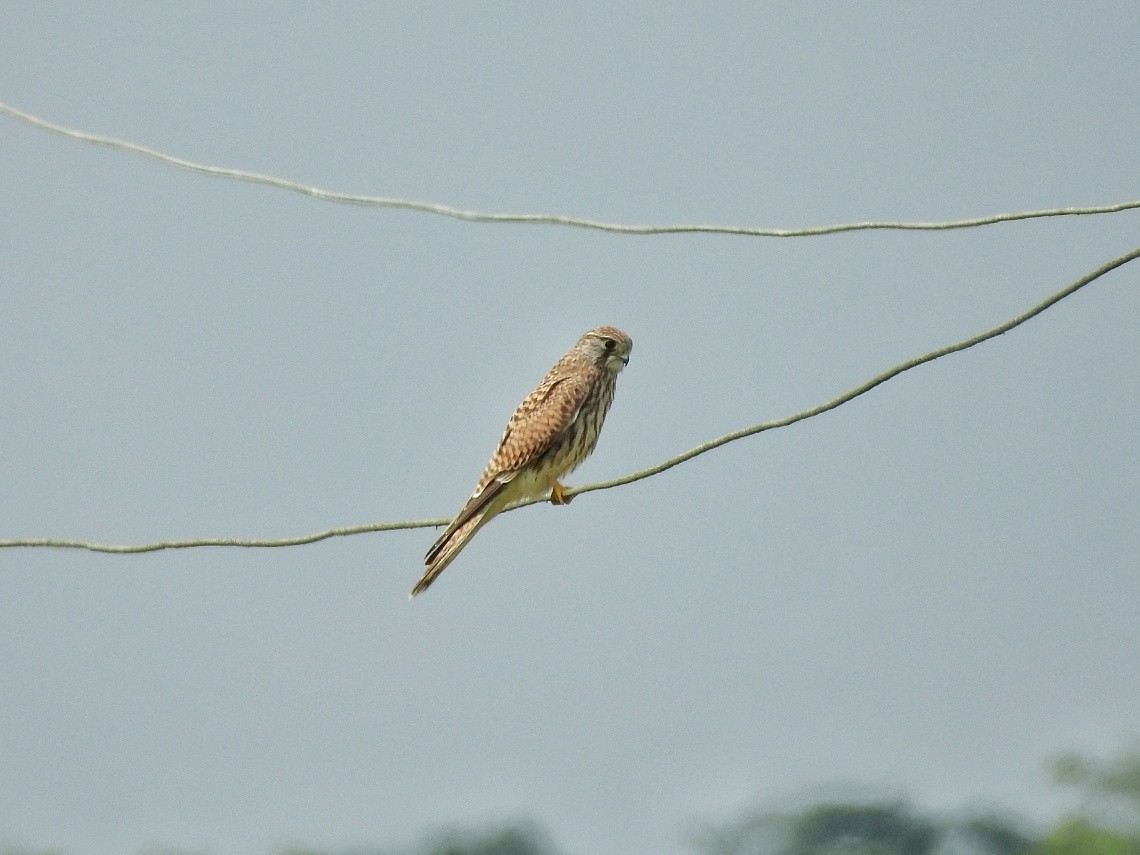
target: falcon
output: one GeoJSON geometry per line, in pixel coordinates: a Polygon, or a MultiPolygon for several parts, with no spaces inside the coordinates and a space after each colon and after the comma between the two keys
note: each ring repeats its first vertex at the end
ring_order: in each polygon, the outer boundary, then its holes
{"type": "Polygon", "coordinates": [[[560,479],[580,465],[593,452],[615,392],[617,376],[628,363],[633,344],[629,336],[613,326],[601,326],[584,333],[572,349],[557,362],[534,391],[527,396],[510,419],[497,448],[470,498],[425,556],[425,572],[411,592],[411,598],[426,590],[482,526],[514,502],[548,495],[553,505],[570,503],[560,479]]]}

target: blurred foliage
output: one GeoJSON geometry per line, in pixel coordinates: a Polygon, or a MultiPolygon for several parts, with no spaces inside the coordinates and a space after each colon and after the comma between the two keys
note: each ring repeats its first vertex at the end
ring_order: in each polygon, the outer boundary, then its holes
{"type": "MultiPolygon", "coordinates": [[[[1043,833],[1031,833],[1015,820],[985,813],[965,817],[938,815],[918,810],[906,802],[847,798],[816,799],[783,810],[755,811],[736,821],[708,825],[692,838],[693,847],[703,855],[1140,855],[1140,747],[1105,762],[1072,752],[1055,757],[1049,765],[1055,783],[1075,790],[1082,798],[1079,808],[1043,833]]],[[[411,847],[399,849],[365,847],[333,852],[307,848],[289,848],[278,855],[560,855],[546,831],[535,823],[521,822],[480,830],[458,827],[444,830],[411,847]]],[[[62,855],[59,851],[0,846],[0,855],[62,855]]],[[[150,847],[138,855],[202,855],[172,848],[150,847]]]]}
{"type": "Polygon", "coordinates": [[[779,812],[755,813],[733,824],[708,830],[696,841],[698,850],[709,855],[1033,855],[1034,841],[1011,822],[989,815],[972,817],[964,820],[938,817],[917,812],[904,802],[830,801],[779,812]]]}
{"type": "Polygon", "coordinates": [[[1081,789],[1092,800],[1106,801],[1128,807],[1133,813],[1131,820],[1140,824],[1140,747],[1109,761],[1101,762],[1076,753],[1063,754],[1053,759],[1050,765],[1054,780],[1060,784],[1081,789]]]}
{"type": "Polygon", "coordinates": [[[818,801],[787,810],[752,813],[735,822],[706,828],[694,842],[702,855],[1140,855],[1140,750],[1133,750],[1107,762],[1072,753],[1059,756],[1049,764],[1056,783],[1078,790],[1083,798],[1081,808],[1041,835],[1032,834],[1015,821],[987,815],[964,818],[945,817],[919,812],[904,802],[863,801],[857,799],[818,801]]]}
{"type": "MultiPolygon", "coordinates": [[[[457,828],[435,834],[419,845],[410,849],[400,850],[373,848],[358,848],[338,851],[335,855],[560,855],[559,851],[551,842],[548,834],[537,823],[523,822],[480,831],[457,828]]],[[[306,848],[289,848],[280,855],[334,855],[328,851],[306,848]]]]}
{"type": "Polygon", "coordinates": [[[1140,855],[1140,836],[1093,826],[1086,818],[1074,818],[1062,822],[1047,834],[1039,844],[1033,855],[1140,855]]]}
{"type": "Polygon", "coordinates": [[[1109,761],[1100,761],[1075,753],[1063,754],[1053,759],[1050,765],[1054,782],[1080,791],[1084,803],[1080,811],[1062,821],[1040,841],[1038,855],[1140,855],[1140,748],[1135,748],[1109,761]]]}
{"type": "Polygon", "coordinates": [[[444,841],[434,844],[430,848],[422,850],[424,855],[556,855],[556,851],[548,841],[547,837],[535,828],[527,827],[523,828],[511,827],[495,832],[487,833],[474,837],[461,834],[454,834],[444,841]]]}

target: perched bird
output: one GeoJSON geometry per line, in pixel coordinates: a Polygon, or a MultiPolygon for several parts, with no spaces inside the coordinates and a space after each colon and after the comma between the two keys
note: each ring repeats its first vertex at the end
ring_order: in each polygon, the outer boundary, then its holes
{"type": "Polygon", "coordinates": [[[556,363],[536,389],[526,397],[511,417],[498,446],[471,497],[425,556],[425,572],[410,594],[412,598],[429,587],[481,527],[514,501],[550,494],[552,504],[566,504],[570,501],[558,479],[575,469],[592,453],[614,396],[617,375],[628,363],[633,341],[624,332],[608,325],[586,331],[573,348],[556,363]]]}

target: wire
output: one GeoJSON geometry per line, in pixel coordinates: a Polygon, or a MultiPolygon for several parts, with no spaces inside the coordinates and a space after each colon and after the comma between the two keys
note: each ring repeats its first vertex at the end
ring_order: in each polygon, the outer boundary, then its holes
{"type": "MultiPolygon", "coordinates": [[[[969,348],[1010,331],[1052,307],[1104,275],[1140,257],[1140,247],[1110,261],[1009,320],[966,339],[931,351],[894,366],[835,398],[794,414],[741,429],[724,435],[655,465],[612,480],[593,483],[564,491],[565,497],[623,486],[662,473],[671,468],[727,444],[761,432],[787,426],[820,415],[843,405],[897,376],[922,365],[969,348]]],[[[138,545],[108,545],[75,540],[43,539],[0,540],[0,548],[33,547],[66,548],[118,554],[144,553],[169,549],[214,546],[251,547],[255,548],[297,546],[336,537],[397,530],[443,526],[451,521],[447,518],[379,523],[336,528],[298,537],[256,540],[219,538],[188,540],[170,540],[138,545]]],[[[507,509],[512,510],[546,500],[530,498],[507,509]]]]}
{"type": "Polygon", "coordinates": [[[700,224],[625,224],[554,214],[498,213],[463,209],[444,204],[402,198],[335,192],[269,175],[197,163],[131,142],[68,128],[0,102],[0,112],[38,128],[81,141],[137,153],[165,164],[207,175],[259,184],[300,193],[320,200],[372,207],[403,209],[439,215],[466,221],[489,223],[523,223],[568,226],[621,234],[644,235],[687,233],[706,233],[766,237],[807,237],[866,230],[938,231],[970,228],[1004,222],[1042,218],[1115,213],[1140,208],[1140,200],[1086,207],[1066,207],[995,214],[966,219],[935,222],[869,221],[798,228],[768,228],[732,225],[700,224]]]}

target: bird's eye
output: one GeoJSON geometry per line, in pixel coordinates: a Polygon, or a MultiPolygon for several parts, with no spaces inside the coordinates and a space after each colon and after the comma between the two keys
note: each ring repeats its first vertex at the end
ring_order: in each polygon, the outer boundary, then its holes
{"type": "Polygon", "coordinates": [[[616,345],[615,340],[608,338],[604,340],[604,347],[606,351],[613,351],[616,345]]]}

